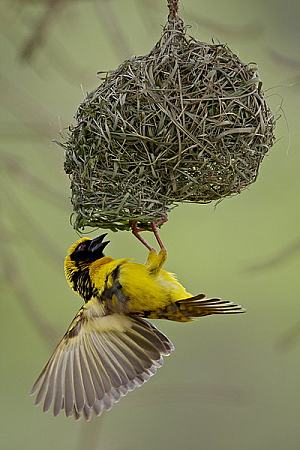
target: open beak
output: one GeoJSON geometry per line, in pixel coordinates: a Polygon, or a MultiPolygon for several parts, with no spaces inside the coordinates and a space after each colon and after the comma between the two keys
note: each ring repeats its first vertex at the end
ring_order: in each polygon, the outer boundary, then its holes
{"type": "Polygon", "coordinates": [[[99,255],[99,256],[103,256],[103,251],[104,249],[110,241],[103,242],[103,240],[107,235],[107,233],[106,233],[102,235],[92,240],[91,240],[90,244],[88,248],[88,251],[92,253],[94,256],[99,255]]]}

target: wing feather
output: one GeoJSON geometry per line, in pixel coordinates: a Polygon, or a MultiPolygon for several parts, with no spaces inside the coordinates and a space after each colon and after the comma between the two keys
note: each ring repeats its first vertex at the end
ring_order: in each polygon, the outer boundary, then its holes
{"type": "MultiPolygon", "coordinates": [[[[36,399],[35,403],[37,404],[43,401],[45,398],[49,382],[49,379],[52,373],[53,375],[57,369],[57,367],[55,364],[55,358],[50,359],[50,360],[34,385],[32,389],[32,393],[37,393],[36,399]]],[[[59,353],[57,356],[59,357],[59,353]]],[[[54,378],[55,380],[55,375],[54,378]]]]}
{"type": "Polygon", "coordinates": [[[160,343],[163,347],[163,354],[167,356],[171,354],[171,353],[175,348],[173,343],[159,330],[152,324],[138,317],[137,316],[135,323],[132,328],[135,329],[139,324],[142,328],[150,330],[159,338],[160,342],[160,343]]]}
{"type": "Polygon", "coordinates": [[[79,413],[77,411],[75,407],[73,411],[73,415],[76,421],[77,420],[81,417],[80,416],[79,413]]]}
{"type": "Polygon", "coordinates": [[[106,364],[103,361],[103,352],[101,349],[101,344],[94,333],[93,333],[89,336],[89,340],[90,348],[92,351],[95,359],[95,363],[98,369],[98,372],[100,377],[102,388],[98,395],[99,398],[102,398],[106,392],[110,391],[112,387],[111,385],[111,381],[107,372],[106,364]]]}
{"type": "Polygon", "coordinates": [[[121,351],[130,363],[133,368],[134,374],[134,380],[136,376],[137,375],[142,372],[149,367],[149,363],[147,364],[146,364],[142,361],[140,359],[133,350],[132,347],[132,343],[128,340],[127,336],[124,336],[124,340],[123,338],[122,340],[118,334],[114,336],[113,337],[113,338],[116,343],[119,347],[120,353],[121,351]]]}
{"type": "Polygon", "coordinates": [[[66,364],[65,378],[64,389],[64,408],[66,416],[68,417],[72,414],[75,401],[74,389],[73,374],[74,373],[73,366],[73,356],[71,352],[68,352],[66,364]]]}
{"type": "Polygon", "coordinates": [[[96,398],[93,382],[90,371],[90,364],[87,360],[87,358],[85,352],[85,347],[82,343],[78,348],[79,360],[79,364],[81,369],[83,385],[86,399],[86,402],[88,406],[92,407],[95,402],[96,398]]]}
{"type": "Polygon", "coordinates": [[[54,391],[55,377],[56,376],[50,377],[52,376],[49,376],[47,382],[46,384],[45,382],[45,394],[46,394],[44,399],[43,410],[46,411],[49,409],[53,400],[54,391]]]}
{"type": "Polygon", "coordinates": [[[81,372],[79,364],[78,357],[76,357],[78,350],[76,347],[72,353],[71,351],[71,355],[73,362],[73,382],[75,399],[74,403],[74,407],[75,407],[78,414],[81,412],[84,406],[85,402],[85,398],[84,389],[81,372]]]}
{"type": "Polygon", "coordinates": [[[99,371],[99,365],[97,361],[97,355],[94,353],[94,349],[89,339],[85,339],[86,348],[86,352],[88,356],[89,360],[89,369],[90,369],[93,382],[96,395],[96,399],[101,398],[102,398],[105,393],[105,390],[100,372],[99,371]]]}
{"type": "Polygon", "coordinates": [[[95,336],[95,341],[97,346],[98,356],[104,368],[111,387],[108,387],[106,390],[113,388],[117,388],[122,384],[122,380],[118,372],[111,359],[109,349],[109,343],[107,343],[106,337],[101,335],[97,335],[99,336],[95,336]]]}
{"type": "Polygon", "coordinates": [[[38,378],[31,391],[36,396],[35,403],[42,403],[44,412],[49,410],[52,404],[54,416],[63,410],[67,417],[72,416],[76,419],[83,417],[87,420],[109,409],[129,392],[140,386],[156,373],[158,367],[162,365],[164,356],[169,355],[173,349],[173,345],[165,335],[156,329],[153,325],[138,317],[125,315],[118,313],[105,314],[98,300],[92,299],[79,312],[38,378]]]}
{"type": "MultiPolygon", "coordinates": [[[[54,376],[53,383],[55,383],[54,398],[53,410],[54,416],[58,415],[64,404],[63,385],[65,374],[65,354],[63,350],[59,348],[59,357],[58,361],[55,361],[56,367],[55,375],[49,374],[49,381],[54,376]]],[[[45,409],[45,402],[43,411],[47,411],[51,404],[47,405],[47,409],[45,409]]]]}
{"type": "Polygon", "coordinates": [[[123,386],[127,385],[135,376],[135,372],[133,367],[126,355],[122,353],[117,345],[114,341],[114,337],[112,335],[108,343],[106,339],[106,346],[108,351],[110,352],[111,358],[115,365],[119,373],[123,380],[122,385],[123,386]]]}
{"type": "MultiPolygon", "coordinates": [[[[99,351],[100,357],[104,350],[107,356],[107,364],[114,375],[110,378],[111,382],[113,388],[118,388],[123,385],[125,385],[128,381],[128,371],[124,369],[122,364],[118,361],[122,359],[122,355],[116,355],[113,350],[113,345],[110,339],[106,339],[105,335],[100,337],[104,342],[102,343],[103,351],[99,351]]],[[[97,336],[93,339],[97,342],[97,336]]],[[[124,362],[126,367],[128,368],[126,365],[126,359],[124,362]]]]}

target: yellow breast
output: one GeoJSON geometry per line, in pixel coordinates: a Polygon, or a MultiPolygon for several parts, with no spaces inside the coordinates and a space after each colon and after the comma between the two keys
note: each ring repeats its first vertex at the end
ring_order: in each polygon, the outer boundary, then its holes
{"type": "Polygon", "coordinates": [[[92,264],[90,270],[90,275],[96,288],[98,289],[100,296],[104,289],[112,287],[112,274],[116,268],[119,268],[118,280],[121,286],[122,291],[128,299],[128,308],[129,312],[134,312],[153,311],[163,308],[173,302],[191,296],[172,274],[163,270],[154,275],[150,273],[146,265],[136,263],[128,259],[114,259],[107,257],[92,264]]]}

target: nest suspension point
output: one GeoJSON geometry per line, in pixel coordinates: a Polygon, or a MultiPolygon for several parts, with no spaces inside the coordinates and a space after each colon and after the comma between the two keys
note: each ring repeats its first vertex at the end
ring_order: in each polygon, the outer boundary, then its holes
{"type": "Polygon", "coordinates": [[[150,229],[150,222],[162,222],[168,211],[181,202],[207,203],[238,193],[256,180],[260,164],[274,141],[274,117],[266,102],[256,66],[243,63],[226,45],[200,42],[187,35],[185,26],[178,14],[178,1],[168,0],[169,15],[160,40],[147,55],[135,57],[125,61],[115,70],[106,74],[100,86],[88,95],[78,108],[75,126],[71,126],[68,137],[63,145],[66,151],[65,170],[70,177],[75,218],[74,226],[78,229],[93,226],[115,230],[130,228],[130,224],[134,219],[142,227],[150,229]]]}

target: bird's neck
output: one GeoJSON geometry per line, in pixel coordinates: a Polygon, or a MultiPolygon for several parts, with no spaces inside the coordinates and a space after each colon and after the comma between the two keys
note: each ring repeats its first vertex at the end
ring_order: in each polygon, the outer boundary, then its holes
{"type": "Polygon", "coordinates": [[[89,267],[88,266],[72,272],[69,277],[70,284],[73,290],[79,294],[83,298],[85,302],[89,301],[95,293],[95,287],[91,279],[89,272],[89,267]]]}
{"type": "Polygon", "coordinates": [[[112,261],[113,259],[109,257],[104,257],[97,260],[92,263],[81,262],[75,263],[66,261],[65,266],[65,270],[66,278],[71,288],[83,298],[85,302],[89,301],[91,298],[97,294],[97,290],[93,281],[90,271],[96,268],[92,266],[96,266],[99,268],[104,265],[112,261]]]}

